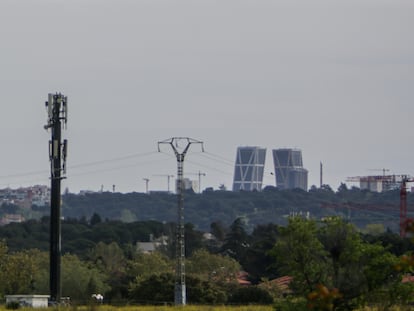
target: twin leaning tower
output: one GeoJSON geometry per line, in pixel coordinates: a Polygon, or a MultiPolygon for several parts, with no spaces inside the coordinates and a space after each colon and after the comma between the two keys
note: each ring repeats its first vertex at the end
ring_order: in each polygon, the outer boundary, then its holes
{"type": "MultiPolygon", "coordinates": [[[[237,151],[233,185],[233,191],[262,191],[262,186],[264,173],[266,153],[266,148],[248,146],[250,147],[238,147],[237,151]]],[[[276,186],[280,189],[290,189],[299,188],[306,191],[308,187],[308,171],[303,166],[301,150],[297,149],[272,149],[276,186]]]]}

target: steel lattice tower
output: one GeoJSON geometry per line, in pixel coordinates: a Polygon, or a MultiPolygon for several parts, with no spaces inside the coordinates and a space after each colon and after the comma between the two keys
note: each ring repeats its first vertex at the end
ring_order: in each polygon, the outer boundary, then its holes
{"type": "Polygon", "coordinates": [[[176,265],[175,278],[174,299],[175,305],[186,305],[186,293],[185,270],[185,233],[184,210],[184,191],[183,182],[184,160],[188,150],[191,144],[201,144],[202,150],[203,152],[203,142],[186,137],[175,137],[159,142],[158,143],[158,151],[161,144],[169,144],[173,150],[177,160],[177,196],[178,200],[176,234],[176,265]],[[179,141],[186,141],[186,146],[179,151],[179,141]]]}

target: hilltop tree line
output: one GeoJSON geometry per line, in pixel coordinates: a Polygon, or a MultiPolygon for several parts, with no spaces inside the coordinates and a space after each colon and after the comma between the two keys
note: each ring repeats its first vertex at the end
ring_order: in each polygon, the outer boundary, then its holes
{"type": "MultiPolygon", "coordinates": [[[[245,217],[247,230],[252,231],[255,226],[261,224],[266,224],[270,222],[281,225],[286,225],[288,216],[303,214],[316,219],[332,216],[339,216],[347,219],[358,227],[363,229],[367,224],[380,223],[385,227],[398,233],[400,195],[398,189],[381,193],[372,192],[353,187],[349,188],[343,184],[335,191],[326,184],[320,188],[312,186],[308,192],[300,189],[284,190],[269,186],[260,192],[205,191],[201,195],[189,191],[184,195],[185,217],[186,221],[193,224],[198,230],[208,231],[211,223],[220,221],[228,227],[237,217],[245,217]]],[[[67,219],[89,219],[94,214],[98,214],[105,220],[118,220],[124,222],[146,221],[151,220],[162,222],[176,222],[177,197],[173,194],[163,193],[129,193],[97,192],[95,193],[77,194],[67,193],[62,196],[62,215],[67,219]]],[[[9,213],[23,213],[26,219],[38,219],[49,214],[49,207],[43,207],[33,206],[31,210],[18,208],[9,204],[0,207],[0,216],[9,213]]],[[[409,193],[408,197],[409,211],[414,202],[414,196],[409,193]]]]}
{"type": "MultiPolygon", "coordinates": [[[[191,223],[186,224],[186,249],[188,302],[210,304],[237,303],[276,303],[282,310],[289,306],[293,309],[318,308],[325,304],[336,310],[352,310],[364,304],[379,303],[390,305],[409,302],[414,289],[410,282],[402,282],[414,267],[414,261],[410,255],[414,248],[411,239],[403,239],[389,231],[377,235],[363,234],[353,225],[341,218],[333,217],[318,221],[296,216],[289,217],[286,225],[268,224],[255,226],[253,230],[249,231],[244,218],[238,218],[228,227],[217,221],[210,224],[209,237],[197,230],[191,223]],[[289,288],[282,288],[273,280],[285,276],[292,277],[289,288]],[[245,271],[252,286],[241,286],[238,281],[240,271],[245,271]]],[[[87,220],[67,220],[62,223],[62,294],[80,302],[86,302],[94,292],[103,294],[107,303],[173,303],[174,273],[174,224],[150,221],[129,223],[105,220],[97,213],[87,220]],[[165,236],[169,242],[150,254],[143,254],[136,246],[136,241],[147,241],[165,236]]],[[[0,227],[0,264],[0,295],[30,293],[43,294],[48,292],[48,218],[0,227]]]]}
{"type": "MultiPolygon", "coordinates": [[[[399,232],[399,190],[394,190],[381,193],[372,192],[353,187],[349,189],[344,183],[335,191],[326,185],[319,188],[313,186],[308,192],[299,189],[287,190],[281,190],[270,186],[259,192],[206,191],[200,195],[190,192],[185,193],[184,203],[185,209],[185,220],[193,225],[199,230],[208,232],[210,223],[220,221],[228,227],[237,217],[245,217],[247,230],[251,232],[255,226],[271,222],[280,225],[286,225],[288,216],[302,214],[317,219],[332,216],[339,216],[347,219],[358,227],[363,228],[368,224],[382,224],[384,228],[399,232]]],[[[67,192],[62,197],[62,216],[67,219],[90,219],[93,214],[99,214],[103,220],[117,220],[123,222],[148,221],[150,220],[167,223],[176,221],[177,200],[176,195],[165,193],[125,193],[101,192],[81,194],[74,194],[67,192]]],[[[30,209],[23,209],[11,204],[0,205],[0,217],[6,214],[23,214],[26,219],[39,219],[50,214],[49,207],[34,206],[30,209]]],[[[410,193],[408,197],[409,211],[414,202],[414,196],[410,193]]]]}

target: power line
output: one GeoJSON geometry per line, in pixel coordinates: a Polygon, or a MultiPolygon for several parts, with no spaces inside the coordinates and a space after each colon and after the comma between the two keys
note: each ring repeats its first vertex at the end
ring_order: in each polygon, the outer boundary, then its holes
{"type": "Polygon", "coordinates": [[[226,164],[232,166],[234,166],[234,161],[232,160],[230,160],[219,155],[211,153],[212,152],[205,152],[205,154],[200,154],[203,156],[207,158],[209,158],[226,164]],[[213,159],[216,158],[218,159],[213,159]]]}
{"type": "MultiPolygon", "coordinates": [[[[68,166],[69,169],[76,169],[86,167],[94,166],[107,163],[119,162],[124,160],[152,155],[158,154],[158,152],[153,151],[155,152],[139,153],[114,158],[101,160],[97,161],[82,163],[68,166]]],[[[33,171],[24,173],[19,173],[7,175],[0,176],[0,179],[7,179],[14,178],[31,176],[40,175],[45,175],[49,172],[46,170],[41,170],[37,171],[33,171]]],[[[101,172],[107,170],[115,170],[134,166],[138,166],[139,164],[134,165],[122,166],[121,167],[106,169],[99,170],[81,173],[79,174],[84,174],[97,172],[101,172]]],[[[148,161],[142,163],[150,163],[156,161],[148,161]]]]}
{"type": "Polygon", "coordinates": [[[19,173],[7,175],[0,176],[0,179],[13,178],[19,177],[23,177],[35,175],[47,174],[48,172],[47,170],[44,170],[40,171],[35,171],[24,173],[19,173]]]}
{"type": "MultiPolygon", "coordinates": [[[[162,161],[161,159],[155,159],[150,157],[160,153],[170,158],[174,158],[174,156],[169,153],[163,152],[150,151],[148,152],[134,153],[111,158],[75,164],[68,166],[70,177],[97,174],[147,165],[150,163],[156,163],[162,161]],[[144,161],[139,161],[136,163],[121,165],[98,168],[90,170],[83,170],[84,168],[101,166],[107,164],[118,163],[133,159],[140,159],[144,161]]],[[[234,166],[233,162],[219,155],[208,152],[205,154],[197,152],[192,152],[191,156],[201,156],[202,161],[187,160],[188,163],[205,169],[209,171],[213,171],[228,176],[232,176],[233,172],[231,171],[220,169],[216,166],[208,164],[203,160],[207,160],[214,163],[224,164],[226,166],[234,166]]],[[[0,180],[8,180],[2,183],[3,185],[7,186],[11,184],[17,185],[26,184],[32,182],[46,182],[48,173],[48,170],[39,170],[35,171],[31,171],[5,175],[0,176],[0,180]],[[31,176],[38,176],[38,178],[27,178],[31,176]]]]}
{"type": "Polygon", "coordinates": [[[203,167],[208,169],[211,170],[221,173],[225,175],[231,175],[232,177],[233,173],[226,172],[215,167],[209,166],[210,165],[201,164],[201,163],[189,160],[187,160],[188,163],[195,164],[195,165],[203,167]]]}
{"type": "Polygon", "coordinates": [[[91,174],[102,173],[113,171],[121,170],[123,169],[141,166],[148,163],[154,163],[159,162],[162,160],[159,160],[155,161],[150,161],[142,162],[138,164],[133,164],[120,166],[109,168],[98,169],[94,170],[81,172],[68,175],[71,177],[75,176],[79,176],[91,174]]]}
{"type": "Polygon", "coordinates": [[[138,153],[114,158],[101,160],[97,161],[82,163],[70,166],[71,169],[76,168],[82,167],[93,166],[102,164],[106,163],[117,162],[129,159],[134,158],[142,157],[150,155],[158,154],[158,152],[152,151],[154,152],[138,153]]]}

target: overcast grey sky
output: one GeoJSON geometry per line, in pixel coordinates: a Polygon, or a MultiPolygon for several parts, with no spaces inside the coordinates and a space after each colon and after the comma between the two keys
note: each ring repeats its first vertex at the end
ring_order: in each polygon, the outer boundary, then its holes
{"type": "Polygon", "coordinates": [[[44,105],[48,93],[61,92],[69,97],[69,121],[65,135],[69,142],[68,174],[63,186],[74,192],[84,189],[99,190],[102,184],[109,191],[115,183],[117,192],[145,191],[144,178],[150,178],[149,190],[167,190],[167,178],[159,175],[176,174],[176,162],[170,147],[164,145],[161,153],[157,153],[157,142],[175,136],[185,136],[204,141],[206,153],[201,155],[199,145],[191,146],[183,169],[197,179],[196,172],[203,171],[202,187],[224,185],[231,188],[237,146],[256,145],[268,148],[265,184],[274,184],[271,149],[285,147],[302,148],[304,165],[309,171],[309,185],[319,185],[319,162],[324,162],[324,182],[336,189],[347,176],[378,174],[383,172],[369,170],[386,168],[396,174],[414,174],[412,155],[414,151],[412,122],[414,90],[414,2],[410,0],[160,0],[1,0],[0,5],[0,136],[1,142],[0,187],[15,187],[49,183],[48,139],[51,135],[42,128],[47,119],[44,105]]]}

